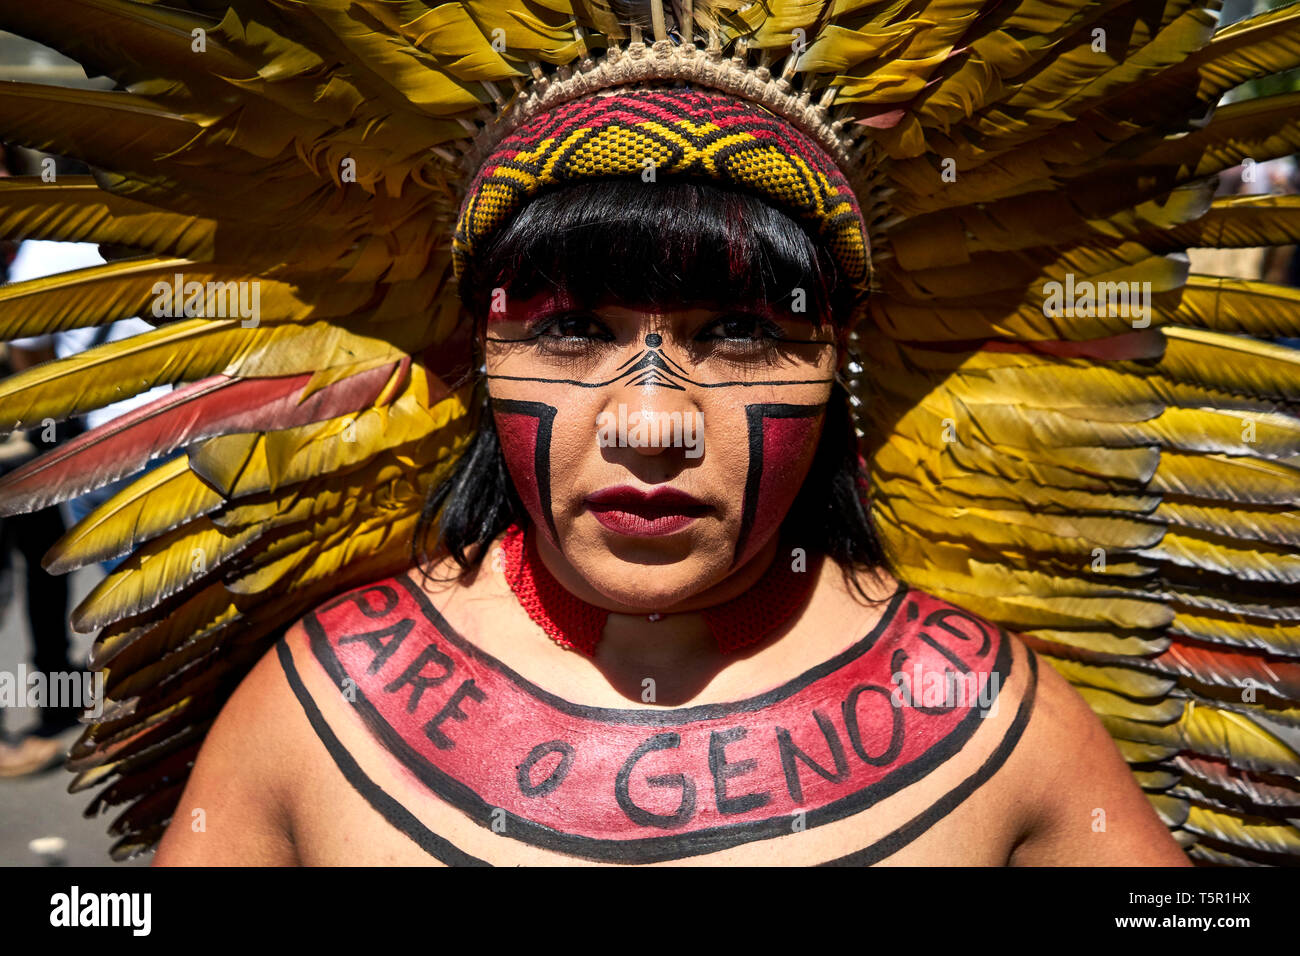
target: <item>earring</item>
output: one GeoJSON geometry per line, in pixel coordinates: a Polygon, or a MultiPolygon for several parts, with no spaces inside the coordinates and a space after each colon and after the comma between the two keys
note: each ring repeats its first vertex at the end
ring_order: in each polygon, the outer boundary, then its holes
{"type": "Polygon", "coordinates": [[[848,360],[842,369],[837,369],[834,378],[835,385],[844,390],[849,402],[851,418],[856,436],[860,439],[864,436],[867,413],[867,406],[862,397],[865,393],[863,375],[865,369],[857,350],[858,335],[855,331],[849,333],[845,353],[848,360]]]}

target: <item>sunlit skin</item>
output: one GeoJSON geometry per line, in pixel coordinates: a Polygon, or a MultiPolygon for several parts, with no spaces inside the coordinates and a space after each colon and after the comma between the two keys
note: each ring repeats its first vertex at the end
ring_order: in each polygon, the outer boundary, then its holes
{"type": "Polygon", "coordinates": [[[836,861],[915,865],[1094,864],[1180,865],[1186,862],[1085,701],[1019,641],[954,609],[965,629],[982,626],[989,646],[933,624],[933,599],[907,597],[887,571],[864,570],[857,593],[832,561],[812,561],[808,603],[780,632],[741,653],[722,653],[697,610],[743,594],[773,562],[791,560],[777,531],[811,463],[842,349],[833,326],[751,307],[652,310],[613,304],[577,314],[563,302],[535,300],[491,316],[482,344],[504,452],[522,500],[543,460],[550,507],[529,507],[543,563],[573,594],[610,611],[594,658],[558,646],[533,622],[505,582],[493,542],[468,576],[444,559],[427,580],[416,574],[386,579],[304,617],[240,685],[206,741],[155,863],[546,865],[637,862],[647,865],[805,865],[836,861]],[[995,712],[894,710],[881,701],[899,660],[947,667],[934,642],[998,680],[995,712]],[[704,454],[691,459],[682,447],[600,447],[596,420],[622,403],[637,411],[702,414],[704,454]],[[671,486],[699,501],[691,520],[668,534],[628,534],[637,522],[598,521],[589,496],[619,485],[646,491],[671,486]],[[764,445],[762,481],[755,481],[747,406],[794,408],[803,417],[767,420],[788,442],[764,445]],[[518,407],[550,409],[552,432],[541,457],[525,429],[501,428],[518,407]],[[565,769],[527,756],[562,746],[575,756],[565,769]],[[556,789],[537,796],[514,782],[522,766],[533,786],[555,774],[556,789]],[[874,793],[862,781],[873,773],[903,784],[874,793]],[[746,491],[762,487],[762,504],[744,521],[746,491]],[[370,710],[360,710],[339,690],[344,676],[370,710]],[[657,718],[684,722],[674,734],[655,736],[657,718]],[[504,830],[491,827],[493,806],[512,814],[504,830]],[[188,827],[195,808],[206,808],[206,831],[188,827]],[[432,648],[437,663],[403,672],[432,648]],[[798,707],[780,689],[806,686],[798,707]],[[412,675],[432,678],[417,701],[412,675]],[[890,747],[911,747],[895,768],[890,747]],[[806,808],[808,827],[789,825],[806,808]],[[783,740],[808,756],[795,761],[783,740]],[[662,822],[642,823],[635,808],[662,822]],[[681,809],[682,823],[661,823],[681,809]]]}
{"type": "MultiPolygon", "coordinates": [[[[767,522],[738,558],[734,553],[740,532],[742,495],[747,469],[745,405],[772,402],[822,406],[829,400],[837,359],[834,329],[826,322],[818,329],[808,317],[762,311],[761,306],[724,312],[714,309],[652,311],[617,305],[577,311],[549,297],[492,316],[484,343],[492,397],[548,402],[558,407],[552,436],[551,500],[558,541],[542,536],[540,546],[544,562],[570,591],[599,606],[626,613],[672,613],[718,603],[746,590],[771,561],[777,522],[767,522]],[[624,484],[648,491],[671,486],[701,501],[709,511],[677,533],[650,538],[615,534],[596,520],[584,500],[595,491],[624,484]],[[596,424],[602,412],[617,416],[619,403],[643,414],[698,416],[703,419],[703,455],[691,458],[682,447],[599,447],[596,424]],[[608,380],[645,348],[647,336],[660,336],[659,352],[685,369],[687,377],[711,387],[614,384],[601,388],[583,388],[522,379],[608,380]],[[789,381],[808,382],[795,385],[766,384],[789,381]]],[[[812,461],[818,429],[792,466],[800,482],[812,461]]],[[[787,494],[769,504],[774,518],[786,513],[799,485],[791,481],[787,494]]]]}

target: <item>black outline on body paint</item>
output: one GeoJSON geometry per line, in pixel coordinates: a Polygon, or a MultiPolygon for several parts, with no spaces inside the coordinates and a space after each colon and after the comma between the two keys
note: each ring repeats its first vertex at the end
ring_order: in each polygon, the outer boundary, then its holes
{"type": "MultiPolygon", "coordinates": [[[[489,804],[464,783],[437,769],[409,745],[359,690],[352,705],[375,738],[441,800],[485,828],[491,828],[494,812],[503,812],[508,823],[504,834],[518,841],[584,859],[617,863],[653,863],[697,856],[791,833],[791,816],[786,814],[763,820],[710,827],[677,835],[624,839],[595,838],[560,832],[489,804]]],[[[758,710],[839,669],[868,650],[894,618],[909,589],[901,585],[877,625],[867,635],[840,654],[771,691],[746,700],[670,710],[638,710],[589,707],[573,703],[546,692],[461,636],[438,612],[421,588],[404,573],[395,579],[410,594],[439,635],[481,665],[495,670],[526,693],[565,713],[650,727],[713,719],[758,710]]],[[[923,754],[871,786],[804,813],[805,827],[820,826],[855,814],[931,773],[960,751],[972,737],[982,716],[980,709],[972,708],[956,727],[923,754]]],[[[999,768],[1014,747],[1032,706],[1032,690],[1022,703],[1017,718],[998,749],[973,776],[907,825],[915,831],[900,837],[892,834],[872,847],[894,838],[901,847],[943,817],[999,768]],[[970,787],[954,801],[952,795],[970,787]]],[[[303,619],[313,653],[335,684],[346,677],[314,612],[303,619]]],[[[1001,645],[992,670],[1006,678],[1010,677],[1014,653],[1009,636],[1000,629],[1001,645]]],[[[1036,681],[1036,666],[1031,663],[1031,689],[1036,681]]]]}
{"type": "Polygon", "coordinates": [[[457,848],[454,844],[425,827],[409,810],[370,779],[334,734],[312,699],[296,669],[284,638],[276,643],[277,656],[283,672],[309,723],[347,781],[380,815],[432,857],[449,866],[472,866],[483,867],[492,865],[457,848]]]}
{"type": "Polygon", "coordinates": [[[733,554],[733,565],[738,561],[748,540],[756,518],[757,502],[763,466],[763,421],[767,418],[782,418],[813,417],[825,411],[827,405],[797,405],[781,403],[759,403],[745,406],[749,457],[748,466],[742,501],[742,516],[736,544],[733,554]]]}
{"type": "Polygon", "coordinates": [[[1002,740],[976,771],[919,814],[878,841],[862,849],[818,865],[823,866],[868,866],[887,858],[912,842],[950,813],[997,772],[1009,757],[1022,736],[1030,718],[1036,696],[1038,673],[1038,660],[1033,651],[1026,648],[1030,673],[1030,681],[1015,718],[1002,740]]]}
{"type": "Polygon", "coordinates": [[[492,398],[491,403],[494,411],[499,409],[507,414],[518,414],[538,418],[538,424],[534,446],[534,474],[544,518],[554,541],[559,539],[553,516],[550,489],[550,452],[553,422],[558,411],[557,407],[540,402],[510,399],[492,398]]]}

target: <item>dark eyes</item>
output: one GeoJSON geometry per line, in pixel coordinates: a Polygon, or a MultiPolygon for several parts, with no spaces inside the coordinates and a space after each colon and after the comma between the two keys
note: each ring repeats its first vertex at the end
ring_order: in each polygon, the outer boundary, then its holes
{"type": "MultiPolygon", "coordinates": [[[[786,336],[778,324],[765,316],[749,313],[735,313],[722,316],[706,324],[695,336],[695,341],[702,342],[714,341],[751,342],[782,339],[786,336]]],[[[546,318],[533,327],[533,334],[541,339],[574,343],[581,341],[613,342],[616,337],[606,324],[592,313],[567,313],[546,318]]]]}
{"type": "Polygon", "coordinates": [[[695,336],[697,341],[735,340],[750,341],[758,341],[784,338],[785,334],[779,325],[767,317],[748,313],[737,313],[724,316],[710,323],[695,336]]]}
{"type": "Polygon", "coordinates": [[[614,340],[614,335],[597,317],[588,313],[570,313],[547,318],[534,327],[534,334],[544,339],[575,341],[580,340],[589,340],[607,342],[614,340]]]}

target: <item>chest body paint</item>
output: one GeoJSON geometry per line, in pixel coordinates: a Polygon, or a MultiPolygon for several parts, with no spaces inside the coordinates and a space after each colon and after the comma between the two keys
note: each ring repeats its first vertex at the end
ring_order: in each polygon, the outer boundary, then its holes
{"type": "Polygon", "coordinates": [[[313,654],[384,747],[432,793],[485,827],[505,820],[504,833],[528,843],[593,860],[649,863],[700,854],[843,819],[921,778],[957,753],[976,730],[1011,671],[1011,644],[1000,629],[917,591],[899,590],[877,626],[842,653],[768,693],[730,703],[652,710],[591,708],[562,699],[530,683],[456,631],[410,578],[401,576],[346,594],[303,619],[313,654]],[[922,689],[956,681],[982,689],[978,697],[925,696],[922,689]]]}

